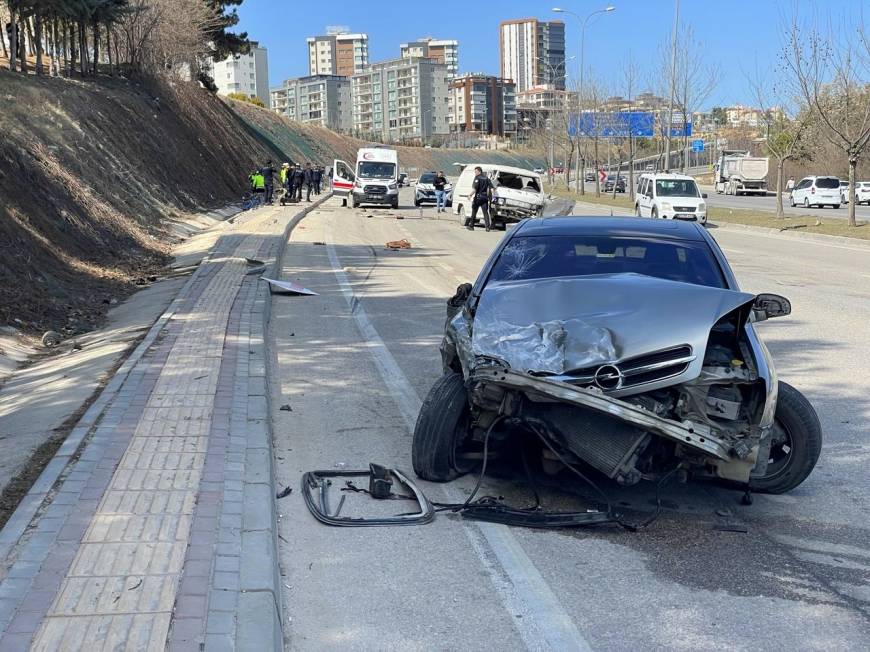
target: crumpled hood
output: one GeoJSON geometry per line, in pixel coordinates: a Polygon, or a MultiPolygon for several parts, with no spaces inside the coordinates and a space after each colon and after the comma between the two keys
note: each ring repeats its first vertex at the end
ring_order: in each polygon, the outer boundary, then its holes
{"type": "Polygon", "coordinates": [[[680,379],[683,383],[700,373],[710,329],[724,315],[755,300],[754,295],[732,290],[706,287],[633,274],[616,274],[585,277],[496,282],[489,283],[480,297],[474,317],[471,347],[474,356],[493,356],[506,362],[517,371],[559,374],[593,365],[611,363],[689,343],[697,357],[680,379]]]}

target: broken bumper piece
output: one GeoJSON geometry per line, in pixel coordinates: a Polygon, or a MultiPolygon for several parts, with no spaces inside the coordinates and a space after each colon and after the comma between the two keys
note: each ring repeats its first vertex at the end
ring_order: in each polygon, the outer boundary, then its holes
{"type": "Polygon", "coordinates": [[[478,367],[472,371],[469,379],[472,387],[494,385],[506,390],[516,390],[528,395],[535,395],[599,412],[663,437],[704,454],[725,461],[732,459],[729,445],[713,434],[709,426],[688,421],[679,422],[663,418],[641,407],[616,398],[610,397],[598,392],[556,381],[539,378],[497,367],[478,367]]]}

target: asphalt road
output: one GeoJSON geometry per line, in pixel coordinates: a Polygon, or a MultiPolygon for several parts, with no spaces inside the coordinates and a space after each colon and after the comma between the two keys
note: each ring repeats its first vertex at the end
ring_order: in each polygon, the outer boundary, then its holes
{"type": "MultiPolygon", "coordinates": [[[[712,186],[700,186],[701,192],[709,194],[707,199],[709,206],[727,208],[752,210],[776,213],[776,198],[773,192],[769,193],[765,196],[753,195],[734,196],[730,195],[718,194],[714,191],[712,186]]],[[[787,214],[798,215],[809,215],[823,220],[828,219],[848,219],[848,204],[841,204],[840,208],[835,209],[828,206],[807,208],[799,206],[792,208],[789,204],[789,198],[787,194],[783,198],[784,209],[787,214]]],[[[870,220],[870,206],[863,204],[856,206],[856,220],[870,220]]],[[[595,184],[586,182],[586,192],[594,192],[595,184]]],[[[617,196],[622,196],[618,192],[617,196]]]]}
{"type": "MultiPolygon", "coordinates": [[[[819,412],[827,438],[815,473],[800,487],[784,497],[757,496],[752,507],[740,506],[739,493],[707,484],[672,485],[663,490],[664,514],[648,529],[633,533],[610,527],[572,531],[540,531],[472,523],[442,512],[431,525],[385,528],[333,528],[313,520],[299,495],[302,472],[315,469],[364,468],[373,461],[411,471],[410,446],[416,410],[440,372],[439,345],[447,300],[459,283],[472,280],[501,234],[462,230],[450,213],[437,220],[434,210],[347,209],[332,199],[295,228],[284,257],[283,276],[319,293],[309,297],[274,296],[270,335],[272,400],[278,481],[294,492],[278,501],[281,567],[288,646],[292,649],[645,649],[865,649],[870,638],[870,551],[867,546],[870,507],[869,446],[866,437],[870,398],[870,290],[870,249],[735,231],[715,230],[745,290],[783,293],[793,301],[793,316],[761,325],[782,377],[806,393],[819,412]],[[405,238],[413,248],[389,252],[383,243],[405,238]],[[743,526],[747,532],[720,531],[722,524],[743,526]]],[[[546,507],[577,508],[588,504],[587,490],[568,477],[560,476],[539,488],[546,507]]],[[[526,478],[508,471],[484,480],[482,492],[520,503],[532,501],[526,478]]],[[[622,490],[608,484],[605,489],[627,514],[639,519],[653,510],[654,492],[644,484],[622,490]]],[[[406,511],[408,502],[379,503],[347,491],[342,515],[406,511]]],[[[462,501],[476,478],[467,476],[447,485],[420,484],[432,500],[462,501]]],[[[332,506],[338,506],[341,482],[331,487],[332,506]]]]}

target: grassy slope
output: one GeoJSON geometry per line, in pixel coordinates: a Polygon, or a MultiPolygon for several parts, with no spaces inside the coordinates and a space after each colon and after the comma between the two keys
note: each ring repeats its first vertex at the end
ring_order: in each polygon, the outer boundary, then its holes
{"type": "MultiPolygon", "coordinates": [[[[243,102],[228,100],[229,104],[248,126],[252,133],[257,135],[263,143],[272,145],[284,153],[284,158],[293,161],[312,161],[331,168],[333,159],[338,158],[354,164],[358,147],[366,146],[367,142],[348,136],[340,135],[327,129],[296,123],[265,109],[243,102]]],[[[425,170],[442,169],[448,174],[452,174],[454,162],[493,162],[522,167],[533,168],[544,164],[544,156],[539,153],[520,150],[479,150],[409,147],[397,146],[401,170],[415,168],[419,171],[425,170]]]]}
{"type": "Polygon", "coordinates": [[[0,325],[9,324],[34,332],[50,329],[78,332],[99,324],[112,298],[120,298],[133,289],[137,280],[154,273],[166,260],[167,244],[166,219],[180,213],[223,205],[242,196],[250,167],[270,154],[270,149],[253,140],[228,106],[195,84],[176,84],[156,91],[122,80],[79,81],[33,77],[0,71],[0,96],[5,104],[0,116],[0,316],[0,325]]]}

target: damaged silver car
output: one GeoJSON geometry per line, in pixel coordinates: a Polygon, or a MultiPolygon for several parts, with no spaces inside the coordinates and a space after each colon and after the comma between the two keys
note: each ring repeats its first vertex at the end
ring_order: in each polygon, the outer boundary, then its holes
{"type": "Polygon", "coordinates": [[[815,410],[800,392],[777,378],[770,355],[755,330],[755,322],[790,314],[790,303],[779,295],[742,293],[721,250],[704,228],[694,223],[633,218],[573,218],[526,220],[504,238],[484,266],[475,284],[463,284],[448,304],[448,317],[441,350],[445,374],[429,392],[417,421],[412,450],[415,472],[425,480],[446,481],[471,470],[486,456],[515,445],[523,430],[538,436],[543,470],[556,472],[566,463],[588,465],[620,484],[630,485],[682,470],[683,477],[719,478],[760,492],[783,493],[799,485],[811,472],[821,451],[822,431],[815,410]]]}

